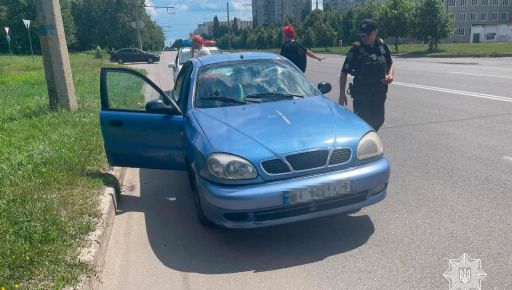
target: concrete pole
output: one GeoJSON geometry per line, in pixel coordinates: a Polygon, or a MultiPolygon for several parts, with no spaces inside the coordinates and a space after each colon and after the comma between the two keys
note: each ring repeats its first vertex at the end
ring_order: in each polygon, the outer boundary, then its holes
{"type": "Polygon", "coordinates": [[[142,44],[142,40],[140,32],[140,28],[139,15],[139,6],[140,8],[139,2],[140,1],[136,0],[136,8],[135,6],[136,14],[136,25],[137,37],[140,51],[141,50],[142,50],[143,45],[142,44]]]}
{"type": "Polygon", "coordinates": [[[40,24],[39,29],[41,46],[45,73],[49,98],[49,105],[51,110],[56,110],[60,108],[72,111],[76,111],[78,107],[73,84],[73,80],[64,30],[63,25],[59,0],[38,0],[36,6],[38,18],[40,24]]]}
{"type": "Polygon", "coordinates": [[[231,29],[230,24],[229,7],[229,2],[227,2],[227,20],[228,36],[228,50],[231,50],[231,29]]]}

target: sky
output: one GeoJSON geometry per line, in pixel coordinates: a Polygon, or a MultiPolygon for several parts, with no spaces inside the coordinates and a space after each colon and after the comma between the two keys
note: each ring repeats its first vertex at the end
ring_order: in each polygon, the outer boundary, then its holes
{"type": "MultiPolygon", "coordinates": [[[[213,16],[217,15],[220,21],[224,21],[227,19],[226,6],[227,0],[183,0],[174,2],[175,0],[168,1],[164,0],[145,0],[147,6],[175,6],[175,14],[171,14],[165,9],[146,8],[154,20],[161,26],[172,26],[170,27],[163,27],[166,35],[166,46],[170,45],[171,42],[178,38],[188,38],[189,33],[193,31],[200,23],[213,20],[213,16]]],[[[245,20],[252,20],[252,9],[250,5],[243,4],[251,4],[253,0],[229,0],[230,10],[230,19],[236,17],[245,20]]],[[[319,6],[322,7],[323,0],[319,0],[319,6]]],[[[314,8],[316,1],[312,0],[314,8]]]]}

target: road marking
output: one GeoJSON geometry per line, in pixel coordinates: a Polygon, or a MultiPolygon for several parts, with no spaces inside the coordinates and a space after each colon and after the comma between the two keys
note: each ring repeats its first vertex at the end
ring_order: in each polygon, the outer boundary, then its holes
{"type": "Polygon", "coordinates": [[[448,73],[455,74],[469,75],[474,76],[481,76],[497,78],[510,79],[512,79],[512,76],[495,75],[487,74],[470,73],[464,72],[450,72],[448,73]]]}
{"type": "Polygon", "coordinates": [[[444,88],[414,84],[398,82],[394,82],[391,84],[395,85],[408,87],[422,89],[435,91],[454,94],[470,96],[474,97],[494,100],[508,102],[512,102],[512,98],[486,94],[472,92],[456,90],[444,88]]]}
{"type": "Polygon", "coordinates": [[[512,157],[508,156],[504,156],[503,159],[509,161],[511,161],[512,163],[512,157]]]}

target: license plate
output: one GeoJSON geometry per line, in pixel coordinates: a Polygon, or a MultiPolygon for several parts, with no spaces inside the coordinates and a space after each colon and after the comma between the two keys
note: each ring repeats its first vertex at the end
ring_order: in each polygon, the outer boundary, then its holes
{"type": "Polygon", "coordinates": [[[290,205],[300,203],[304,203],[331,198],[350,193],[350,180],[339,180],[333,183],[324,184],[306,188],[298,189],[293,190],[285,193],[283,199],[284,205],[290,205]]]}

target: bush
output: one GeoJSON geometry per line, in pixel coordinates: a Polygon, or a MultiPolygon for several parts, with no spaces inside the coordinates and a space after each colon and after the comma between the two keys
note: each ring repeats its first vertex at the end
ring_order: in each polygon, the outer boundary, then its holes
{"type": "Polygon", "coordinates": [[[95,58],[100,59],[102,59],[104,55],[104,51],[99,45],[95,48],[94,52],[95,58]]]}

